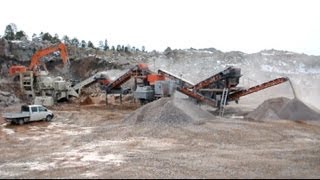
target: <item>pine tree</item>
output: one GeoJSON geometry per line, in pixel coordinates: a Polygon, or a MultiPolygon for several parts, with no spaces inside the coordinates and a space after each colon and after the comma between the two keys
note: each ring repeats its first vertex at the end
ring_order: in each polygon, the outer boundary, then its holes
{"type": "Polygon", "coordinates": [[[131,46],[128,44],[126,47],[127,51],[130,52],[132,51],[131,46]]]}
{"type": "Polygon", "coordinates": [[[65,44],[70,45],[71,43],[69,38],[66,34],[65,36],[63,36],[62,40],[65,44]]]}
{"type": "Polygon", "coordinates": [[[8,25],[10,25],[14,33],[15,35],[17,31],[17,25],[15,23],[11,23],[8,25]]]}
{"type": "Polygon", "coordinates": [[[79,47],[79,40],[77,38],[73,38],[71,41],[71,44],[77,47],[79,47]]]}
{"type": "Polygon", "coordinates": [[[14,40],[15,38],[15,34],[13,29],[11,25],[7,25],[5,30],[4,37],[5,39],[10,40],[14,40]]]}
{"type": "Polygon", "coordinates": [[[25,32],[21,30],[22,31],[18,31],[15,36],[15,38],[16,40],[20,40],[27,39],[27,36],[25,32]]]}
{"type": "Polygon", "coordinates": [[[44,34],[42,31],[39,35],[39,39],[41,42],[44,34]]]}
{"type": "Polygon", "coordinates": [[[121,50],[121,45],[117,45],[116,51],[120,52],[121,50]]]}
{"type": "Polygon", "coordinates": [[[59,35],[56,33],[52,39],[51,42],[54,43],[60,43],[61,42],[59,38],[59,35]]]}
{"type": "Polygon", "coordinates": [[[104,48],[105,52],[107,50],[109,50],[108,42],[106,38],[105,41],[104,48]]]}
{"type": "Polygon", "coordinates": [[[88,41],[88,47],[91,48],[95,49],[95,48],[92,42],[90,41],[88,41]]]}
{"type": "Polygon", "coordinates": [[[85,40],[82,40],[80,44],[82,48],[86,48],[87,46],[87,44],[85,40]]]}
{"type": "Polygon", "coordinates": [[[47,32],[43,34],[42,39],[43,41],[47,41],[51,42],[53,37],[52,37],[50,33],[47,32]]]}

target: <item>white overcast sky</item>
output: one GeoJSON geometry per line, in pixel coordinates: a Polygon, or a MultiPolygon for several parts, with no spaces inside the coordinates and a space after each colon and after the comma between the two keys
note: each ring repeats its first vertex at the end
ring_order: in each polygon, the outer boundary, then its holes
{"type": "Polygon", "coordinates": [[[207,48],[212,47],[224,51],[238,50],[247,53],[254,53],[264,49],[272,49],[285,50],[314,55],[320,55],[320,0],[314,0],[5,0],[0,2],[0,35],[4,34],[5,26],[11,23],[15,23],[19,30],[23,30],[31,37],[32,33],[48,32],[53,35],[57,33],[60,37],[67,35],[71,38],[75,37],[81,40],[90,40],[97,45],[99,40],[108,39],[110,45],[129,45],[141,48],[143,44],[147,50],[157,50],[162,51],[168,46],[174,49],[195,48],[207,48]]]}

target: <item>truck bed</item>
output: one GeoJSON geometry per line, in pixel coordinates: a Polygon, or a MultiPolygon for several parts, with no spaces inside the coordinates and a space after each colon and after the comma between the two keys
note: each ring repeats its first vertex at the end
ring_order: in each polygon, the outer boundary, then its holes
{"type": "Polygon", "coordinates": [[[23,118],[30,117],[30,113],[28,112],[21,112],[19,113],[4,113],[3,118],[8,119],[12,119],[23,118]]]}

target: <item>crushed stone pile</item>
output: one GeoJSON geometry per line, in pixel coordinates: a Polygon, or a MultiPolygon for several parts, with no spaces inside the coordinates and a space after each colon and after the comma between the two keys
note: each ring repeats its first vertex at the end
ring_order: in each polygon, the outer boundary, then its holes
{"type": "Polygon", "coordinates": [[[256,120],[277,120],[281,119],[290,120],[320,120],[320,111],[314,108],[312,108],[307,105],[297,98],[291,99],[281,97],[279,98],[273,98],[265,101],[253,111],[246,116],[246,118],[256,120]]]}
{"type": "Polygon", "coordinates": [[[202,123],[206,120],[215,118],[212,114],[202,109],[197,105],[193,102],[187,99],[182,99],[171,97],[173,98],[161,98],[158,100],[152,102],[141,107],[132,113],[126,118],[125,117],[124,122],[131,124],[149,123],[152,124],[170,125],[193,124],[202,123]]]}

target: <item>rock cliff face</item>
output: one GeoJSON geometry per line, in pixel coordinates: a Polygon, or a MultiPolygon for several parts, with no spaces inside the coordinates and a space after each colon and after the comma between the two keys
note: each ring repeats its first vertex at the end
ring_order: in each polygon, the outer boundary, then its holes
{"type": "Polygon", "coordinates": [[[23,62],[29,61],[31,57],[37,49],[40,49],[48,46],[52,44],[49,43],[44,41],[45,42],[37,42],[25,40],[23,41],[8,41],[3,38],[1,38],[0,41],[0,56],[5,57],[12,59],[14,59],[18,61],[23,62]]]}
{"type": "Polygon", "coordinates": [[[20,99],[15,96],[15,94],[9,92],[1,91],[0,92],[0,107],[5,107],[10,105],[16,103],[20,102],[20,99]]]}

